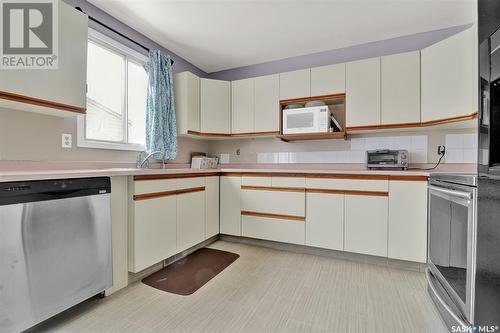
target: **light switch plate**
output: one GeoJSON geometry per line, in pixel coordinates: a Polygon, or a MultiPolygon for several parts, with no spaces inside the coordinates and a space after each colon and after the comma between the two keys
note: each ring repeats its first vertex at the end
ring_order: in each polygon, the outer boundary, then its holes
{"type": "Polygon", "coordinates": [[[62,147],[65,148],[72,148],[72,135],[70,134],[64,134],[63,132],[62,137],[62,147]]]}

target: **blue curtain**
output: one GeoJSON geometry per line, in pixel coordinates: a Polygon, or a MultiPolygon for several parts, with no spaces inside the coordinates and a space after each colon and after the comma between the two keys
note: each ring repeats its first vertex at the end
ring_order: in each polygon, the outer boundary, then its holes
{"type": "Polygon", "coordinates": [[[149,60],[144,67],[148,75],[147,103],[146,126],[146,150],[149,154],[155,151],[163,151],[163,157],[159,154],[155,157],[159,159],[170,160],[176,159],[177,151],[176,117],[174,107],[173,80],[170,56],[161,54],[158,50],[150,50],[149,55],[149,60]]]}

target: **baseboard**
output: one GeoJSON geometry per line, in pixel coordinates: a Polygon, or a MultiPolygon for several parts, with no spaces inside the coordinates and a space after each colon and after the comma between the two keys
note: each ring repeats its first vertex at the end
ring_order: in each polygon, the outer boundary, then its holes
{"type": "Polygon", "coordinates": [[[341,251],[319,248],[309,246],[285,243],[251,238],[221,234],[219,239],[225,241],[244,244],[264,247],[277,250],[295,252],[295,253],[315,255],[350,261],[359,263],[363,263],[376,265],[412,271],[424,272],[427,265],[423,263],[407,261],[375,256],[341,251]]]}

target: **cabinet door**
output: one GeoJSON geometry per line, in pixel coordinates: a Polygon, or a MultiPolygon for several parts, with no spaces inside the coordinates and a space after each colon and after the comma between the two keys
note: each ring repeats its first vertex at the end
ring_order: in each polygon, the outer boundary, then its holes
{"type": "Polygon", "coordinates": [[[334,94],[345,93],[345,63],[337,64],[319,67],[311,68],[311,96],[317,96],[334,94]]]}
{"type": "Polygon", "coordinates": [[[177,244],[178,252],[183,251],[205,240],[205,191],[200,191],[196,192],[193,192],[177,195],[177,244]]]}
{"type": "Polygon", "coordinates": [[[58,32],[59,36],[58,45],[58,69],[53,70],[27,69],[18,70],[12,69],[6,69],[0,70],[0,91],[36,98],[52,102],[62,103],[71,106],[82,108],[86,108],[86,83],[87,61],[88,20],[86,15],[61,1],[58,4],[58,32]]]}
{"type": "Polygon", "coordinates": [[[275,74],[273,75],[263,76],[254,78],[255,99],[254,116],[254,132],[264,132],[279,131],[279,74],[275,74]]]}
{"type": "Polygon", "coordinates": [[[288,220],[286,219],[261,217],[242,215],[242,236],[259,239],[269,240],[288,243],[304,245],[305,228],[304,221],[288,220]]]}
{"type": "Polygon", "coordinates": [[[471,28],[421,50],[421,70],[422,80],[421,84],[422,94],[422,121],[424,122],[468,115],[478,111],[474,90],[477,90],[477,70],[475,66],[475,58],[474,54],[478,48],[474,48],[476,38],[475,28],[471,28]]]}
{"type": "Polygon", "coordinates": [[[201,97],[201,132],[206,133],[218,133],[229,134],[231,130],[231,85],[229,81],[225,81],[208,79],[201,79],[200,91],[201,97]]]}
{"type": "Polygon", "coordinates": [[[380,125],[380,93],[381,89],[380,82],[380,57],[346,63],[346,109],[347,127],[380,125]]]}
{"type": "Polygon", "coordinates": [[[134,214],[129,237],[131,238],[131,251],[129,251],[129,271],[138,272],[171,256],[177,253],[176,240],[176,195],[169,196],[133,202],[134,214]]]}
{"type": "Polygon", "coordinates": [[[218,234],[219,234],[219,176],[214,176],[212,177],[206,177],[206,189],[205,193],[206,203],[206,212],[205,239],[207,239],[218,234]]]}
{"type": "Polygon", "coordinates": [[[388,256],[391,258],[426,263],[427,239],[427,181],[390,181],[389,200],[388,245],[388,256]]]}
{"type": "Polygon", "coordinates": [[[382,105],[381,114],[381,124],[420,123],[420,52],[417,51],[381,57],[381,101],[382,105]]]}
{"type": "Polygon", "coordinates": [[[241,236],[241,177],[220,177],[220,233],[223,234],[241,236]]]}
{"type": "Polygon", "coordinates": [[[200,78],[189,72],[183,72],[174,75],[174,97],[178,134],[183,135],[187,134],[188,130],[199,132],[200,130],[200,78]]]}
{"type": "Polygon", "coordinates": [[[344,232],[344,194],[309,193],[309,191],[306,196],[306,245],[337,250],[344,250],[343,240],[344,232]]]}
{"type": "Polygon", "coordinates": [[[310,69],[304,69],[300,70],[282,73],[279,74],[280,78],[280,100],[295,98],[310,97],[310,69]]]}
{"type": "Polygon", "coordinates": [[[345,241],[344,248],[346,251],[359,253],[387,257],[387,251],[388,198],[383,196],[345,195],[345,241]]]}
{"type": "Polygon", "coordinates": [[[232,93],[231,97],[232,103],[232,129],[231,133],[247,133],[254,132],[254,79],[250,78],[231,82],[231,89],[232,93]]]}

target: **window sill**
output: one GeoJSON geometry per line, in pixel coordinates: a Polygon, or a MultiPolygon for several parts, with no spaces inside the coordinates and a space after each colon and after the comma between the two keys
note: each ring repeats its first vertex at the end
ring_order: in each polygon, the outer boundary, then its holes
{"type": "Polygon", "coordinates": [[[144,151],[145,147],[139,144],[132,144],[116,143],[100,141],[84,140],[78,140],[77,146],[82,148],[105,149],[111,150],[134,151],[139,152],[144,151]]]}

